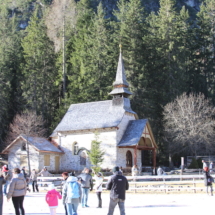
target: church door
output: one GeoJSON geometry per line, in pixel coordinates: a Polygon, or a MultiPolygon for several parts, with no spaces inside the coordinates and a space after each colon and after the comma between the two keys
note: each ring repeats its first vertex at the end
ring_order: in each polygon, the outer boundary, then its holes
{"type": "Polygon", "coordinates": [[[132,155],[131,151],[128,150],[126,154],[126,167],[132,167],[132,155]]]}
{"type": "Polygon", "coordinates": [[[87,157],[85,152],[83,150],[80,155],[80,165],[85,166],[86,166],[86,157],[87,157]]]}
{"type": "Polygon", "coordinates": [[[55,171],[58,172],[59,172],[60,161],[60,157],[59,156],[55,156],[55,171]]]}

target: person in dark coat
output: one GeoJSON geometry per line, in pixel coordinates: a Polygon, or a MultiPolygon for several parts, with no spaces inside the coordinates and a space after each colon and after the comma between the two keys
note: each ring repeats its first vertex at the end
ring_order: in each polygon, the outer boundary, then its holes
{"type": "Polygon", "coordinates": [[[90,173],[90,169],[88,168],[84,168],[83,173],[78,176],[78,180],[81,180],[82,196],[82,197],[81,201],[83,209],[85,207],[90,207],[87,205],[88,199],[89,190],[92,191],[93,189],[93,182],[92,177],[90,173]]]}
{"type": "Polygon", "coordinates": [[[5,185],[6,180],[5,182],[3,175],[2,177],[2,173],[0,176],[0,215],[4,214],[2,213],[3,209],[3,190],[2,189],[4,183],[5,185]]]}
{"type": "Polygon", "coordinates": [[[113,215],[115,207],[118,204],[120,210],[120,214],[123,215],[125,215],[125,209],[124,205],[125,197],[125,191],[129,189],[129,185],[127,180],[125,176],[123,176],[119,170],[119,167],[117,166],[113,168],[113,174],[109,179],[107,183],[106,188],[107,190],[111,190],[110,194],[110,198],[108,215],[113,215]]]}
{"type": "Polygon", "coordinates": [[[206,186],[206,190],[207,194],[209,194],[208,191],[208,187],[210,187],[210,193],[212,197],[213,195],[213,187],[212,186],[213,178],[210,176],[209,169],[208,167],[204,167],[203,173],[204,177],[204,185],[206,186]]]}

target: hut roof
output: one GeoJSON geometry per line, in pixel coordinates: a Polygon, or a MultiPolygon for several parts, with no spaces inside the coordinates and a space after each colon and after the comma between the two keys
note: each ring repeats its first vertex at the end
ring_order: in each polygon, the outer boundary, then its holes
{"type": "Polygon", "coordinates": [[[24,135],[20,135],[9,145],[2,151],[3,154],[7,154],[10,148],[21,138],[22,140],[26,141],[35,148],[35,150],[42,152],[61,153],[65,153],[62,150],[51,143],[51,142],[44,138],[38,137],[32,137],[24,135]]]}

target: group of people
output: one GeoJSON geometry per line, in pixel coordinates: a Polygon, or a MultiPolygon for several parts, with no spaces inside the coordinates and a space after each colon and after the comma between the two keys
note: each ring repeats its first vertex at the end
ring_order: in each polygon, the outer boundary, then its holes
{"type": "MultiPolygon", "coordinates": [[[[98,200],[98,204],[97,208],[102,208],[102,192],[103,176],[101,172],[95,172],[88,168],[84,168],[81,174],[76,177],[74,173],[63,172],[62,175],[64,181],[61,193],[56,190],[53,184],[50,185],[47,193],[45,199],[50,209],[50,214],[55,215],[58,204],[58,199],[62,199],[62,201],[65,207],[65,211],[66,215],[77,215],[77,211],[79,203],[84,208],[89,207],[88,202],[88,197],[89,191],[93,191],[93,178],[95,181],[94,189],[98,200]],[[91,175],[93,172],[94,176],[91,175]]],[[[10,171],[6,165],[2,169],[2,174],[0,178],[0,191],[2,194],[2,185],[5,184],[4,188],[7,201],[12,200],[15,210],[15,215],[26,214],[23,206],[24,198],[28,189],[28,181],[24,166],[22,169],[16,168],[10,171]],[[7,180],[10,183],[6,183],[7,180]]],[[[124,208],[125,194],[126,190],[128,190],[129,186],[128,182],[125,176],[123,176],[122,172],[118,166],[117,166],[112,169],[113,175],[109,179],[106,185],[106,189],[110,191],[110,201],[109,206],[108,215],[113,215],[114,209],[118,203],[121,215],[125,215],[125,206],[124,208]]],[[[43,169],[40,173],[36,173],[33,169],[30,176],[32,183],[33,192],[39,191],[37,184],[37,176],[41,175],[44,176],[49,176],[50,173],[47,170],[47,168],[43,168],[43,169]]],[[[3,195],[0,195],[0,215],[2,214],[3,195]]]]}
{"type": "Polygon", "coordinates": [[[28,190],[30,193],[30,189],[28,185],[31,180],[32,184],[33,192],[37,191],[38,193],[39,191],[37,183],[37,176],[41,175],[43,176],[47,176],[48,174],[47,168],[45,166],[43,169],[40,173],[36,173],[35,169],[33,169],[29,178],[28,179],[27,174],[25,170],[25,167],[20,168],[22,169],[16,168],[12,170],[9,169],[7,165],[4,165],[1,170],[0,179],[0,215],[2,214],[3,194],[6,196],[8,202],[11,198],[15,209],[15,214],[18,215],[21,213],[23,215],[25,214],[25,211],[23,205],[24,198],[28,190]]]}
{"type": "MultiPolygon", "coordinates": [[[[66,172],[62,173],[62,176],[65,182],[63,186],[62,193],[63,204],[65,205],[65,209],[66,215],[77,215],[77,211],[79,203],[80,203],[83,209],[89,207],[88,202],[88,197],[89,191],[93,191],[93,178],[95,181],[94,189],[96,193],[98,201],[98,205],[97,208],[102,208],[102,200],[101,196],[103,188],[102,189],[103,180],[103,176],[101,172],[97,172],[93,171],[94,177],[92,177],[90,168],[85,168],[80,175],[76,177],[74,174],[70,175],[66,172]]],[[[114,209],[117,204],[119,205],[121,215],[125,215],[124,200],[125,202],[125,192],[129,187],[128,182],[125,176],[123,176],[122,172],[118,166],[112,169],[113,174],[108,181],[106,187],[107,190],[111,190],[109,208],[108,215],[113,215],[114,209]]],[[[56,194],[56,198],[58,198],[57,196],[56,194]]]]}

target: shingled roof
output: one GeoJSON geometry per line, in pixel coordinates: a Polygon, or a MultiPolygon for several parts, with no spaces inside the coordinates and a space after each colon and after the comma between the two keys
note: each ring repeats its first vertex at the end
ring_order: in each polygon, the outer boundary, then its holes
{"type": "Polygon", "coordinates": [[[17,140],[21,138],[22,139],[25,141],[28,141],[30,145],[32,145],[37,151],[44,152],[61,153],[65,153],[57,147],[52,144],[51,142],[44,138],[38,137],[32,137],[24,135],[20,135],[6,148],[2,151],[3,154],[8,152],[9,149],[15,144],[17,140]]]}
{"type": "Polygon", "coordinates": [[[121,50],[120,53],[119,57],[117,70],[116,75],[115,82],[113,83],[114,89],[108,94],[113,95],[123,94],[126,95],[132,95],[132,94],[128,89],[129,85],[126,79],[126,74],[125,72],[123,60],[121,50]]]}
{"type": "Polygon", "coordinates": [[[125,132],[121,140],[118,144],[118,146],[133,146],[137,145],[141,137],[145,127],[148,121],[147,119],[142,119],[138,120],[130,120],[125,132]]]}
{"type": "Polygon", "coordinates": [[[118,126],[124,116],[125,112],[130,112],[128,113],[137,114],[131,110],[130,105],[130,101],[128,98],[120,97],[113,100],[109,100],[96,102],[84,103],[76,104],[72,104],[59,124],[56,128],[51,136],[52,137],[56,135],[56,132],[65,131],[72,131],[90,129],[107,128],[114,127],[118,126]]]}

